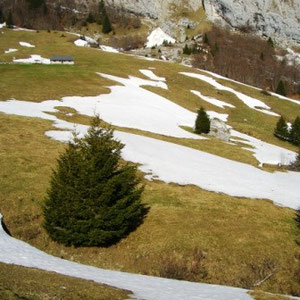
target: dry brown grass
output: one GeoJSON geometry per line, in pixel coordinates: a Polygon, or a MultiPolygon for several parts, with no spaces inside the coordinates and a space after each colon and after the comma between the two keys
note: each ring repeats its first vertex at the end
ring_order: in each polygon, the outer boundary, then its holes
{"type": "Polygon", "coordinates": [[[18,266],[8,265],[0,263],[0,298],[3,300],[35,300],[58,299],[73,300],[90,299],[95,300],[128,299],[131,292],[118,289],[104,285],[101,285],[94,282],[61,275],[54,273],[42,271],[35,269],[27,268],[18,266]]]}
{"type": "Polygon", "coordinates": [[[116,245],[109,248],[68,248],[52,242],[42,228],[42,205],[52,168],[58,155],[63,150],[64,145],[50,140],[44,136],[44,131],[50,128],[50,122],[34,119],[9,116],[1,114],[0,123],[0,142],[2,146],[0,150],[0,187],[1,191],[0,200],[1,211],[5,217],[5,221],[12,234],[49,253],[65,258],[106,268],[155,275],[160,275],[165,265],[165,256],[177,257],[181,266],[187,263],[187,271],[193,261],[189,260],[196,248],[205,253],[205,258],[201,263],[202,268],[207,271],[207,276],[203,276],[203,272],[194,275],[194,280],[238,286],[242,285],[242,274],[252,274],[249,266],[267,258],[276,261],[276,274],[263,284],[261,288],[270,291],[284,293],[299,293],[299,285],[293,275],[297,270],[295,262],[299,263],[299,248],[295,241],[299,234],[294,217],[294,211],[276,206],[270,201],[239,198],[202,190],[196,187],[145,181],[146,187],[143,200],[151,209],[143,225],[128,237],[116,245]],[[186,262],[181,260],[182,256],[189,258],[186,262]]]}

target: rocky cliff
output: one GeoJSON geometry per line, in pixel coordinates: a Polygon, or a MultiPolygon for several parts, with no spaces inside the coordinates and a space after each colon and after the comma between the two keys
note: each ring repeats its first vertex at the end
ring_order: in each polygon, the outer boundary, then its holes
{"type": "Polygon", "coordinates": [[[204,0],[204,5],[208,19],[213,22],[217,22],[223,25],[229,25],[235,28],[248,27],[258,33],[269,36],[276,36],[280,38],[288,38],[300,43],[300,0],[238,0],[204,0]]]}

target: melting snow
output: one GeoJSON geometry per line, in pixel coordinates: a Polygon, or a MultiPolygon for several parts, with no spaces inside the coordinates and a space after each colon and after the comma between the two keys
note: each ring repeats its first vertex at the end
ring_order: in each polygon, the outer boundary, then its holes
{"type": "Polygon", "coordinates": [[[116,49],[112,47],[101,45],[100,44],[100,49],[103,51],[114,53],[118,53],[120,52],[116,49]]]}
{"type": "Polygon", "coordinates": [[[49,119],[44,112],[54,112],[56,106],[68,106],[78,111],[78,113],[92,116],[96,113],[99,113],[102,119],[117,126],[132,128],[148,131],[164,135],[182,138],[205,139],[205,138],[188,132],[180,128],[179,125],[193,127],[196,118],[195,114],[168,100],[156,94],[146,90],[141,87],[142,85],[159,87],[167,89],[167,85],[163,82],[151,81],[129,76],[129,79],[103,74],[99,74],[100,76],[123,84],[123,86],[114,86],[110,87],[112,93],[93,97],[65,97],[60,101],[45,101],[37,103],[13,100],[4,102],[0,102],[0,111],[11,114],[15,114],[34,117],[40,117],[49,119]]]}
{"type": "Polygon", "coordinates": [[[19,42],[20,45],[24,47],[34,48],[35,46],[29,43],[25,42],[19,42]]]}
{"type": "MultiPolygon", "coordinates": [[[[299,196],[300,190],[299,181],[300,177],[298,172],[290,172],[284,173],[280,172],[270,173],[256,168],[252,166],[227,159],[204,152],[171,143],[127,133],[115,131],[115,137],[125,144],[122,155],[125,160],[140,164],[139,170],[149,174],[145,177],[150,180],[155,179],[161,180],[167,183],[176,183],[182,185],[192,184],[204,189],[227,194],[233,196],[261,199],[270,199],[280,205],[297,209],[300,207],[300,201],[299,196]]],[[[71,137],[71,132],[57,131],[48,131],[46,135],[57,140],[64,141],[68,141],[71,137]]],[[[87,129],[87,126],[78,126],[77,131],[84,135],[87,129]]]]}
{"type": "Polygon", "coordinates": [[[159,77],[153,73],[153,71],[145,69],[140,70],[141,73],[152,80],[161,81],[165,81],[167,80],[163,77],[159,77]]]}
{"type": "Polygon", "coordinates": [[[196,78],[206,82],[210,84],[216,88],[216,89],[221,90],[228,91],[234,94],[245,104],[249,107],[263,113],[274,116],[279,116],[279,115],[269,110],[271,109],[271,108],[261,101],[259,100],[246,95],[240,92],[238,92],[231,88],[225,86],[219,83],[214,79],[210,77],[201,74],[185,72],[180,72],[180,74],[194,78],[196,78]],[[260,108],[262,109],[258,109],[258,107],[260,108]]]}
{"type": "Polygon", "coordinates": [[[205,101],[210,103],[216,106],[223,108],[226,106],[231,108],[235,108],[235,106],[230,104],[216,99],[212,97],[209,97],[205,96],[198,91],[192,90],[191,91],[191,92],[199,97],[205,101]]]}
{"type": "Polygon", "coordinates": [[[5,54],[7,54],[18,51],[18,49],[9,48],[9,49],[5,51],[5,54]]]}
{"type": "Polygon", "coordinates": [[[2,28],[6,27],[6,22],[2,23],[0,23],[0,29],[2,29],[2,28]]]}
{"type": "Polygon", "coordinates": [[[39,55],[31,55],[31,57],[26,59],[14,59],[13,61],[16,63],[39,64],[50,64],[50,59],[48,59],[44,58],[39,55]]]}
{"type": "Polygon", "coordinates": [[[166,40],[169,43],[174,43],[177,41],[163,31],[161,28],[156,28],[156,29],[152,31],[150,35],[147,38],[146,48],[150,48],[154,46],[158,46],[162,45],[166,40]]]}
{"type": "MultiPolygon", "coordinates": [[[[0,262],[11,264],[40,269],[78,278],[89,280],[127,290],[131,290],[137,299],[154,300],[170,300],[168,299],[179,300],[185,299],[194,300],[221,300],[251,300],[252,298],[247,294],[247,290],[237,288],[175,280],[127,273],[102,269],[65,260],[47,254],[23,242],[11,237],[6,234],[0,225],[0,262]]],[[[0,214],[0,224],[2,217],[0,214]]]]}
{"type": "Polygon", "coordinates": [[[88,47],[88,42],[84,40],[80,39],[79,39],[75,41],[74,40],[74,44],[77,46],[84,47],[88,47]]]}

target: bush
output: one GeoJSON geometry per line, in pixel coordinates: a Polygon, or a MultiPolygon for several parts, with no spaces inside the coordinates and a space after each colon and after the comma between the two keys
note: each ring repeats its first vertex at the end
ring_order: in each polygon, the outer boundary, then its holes
{"type": "Polygon", "coordinates": [[[198,113],[197,118],[195,124],[195,133],[201,134],[204,133],[209,133],[210,129],[210,120],[208,116],[203,107],[201,107],[199,111],[198,109],[198,113]]]}
{"type": "MultiPolygon", "coordinates": [[[[300,172],[300,146],[299,148],[298,154],[296,158],[296,159],[289,167],[289,169],[293,171],[297,171],[300,172]]],[[[300,215],[299,217],[299,226],[300,224],[300,215]]]]}
{"type": "Polygon", "coordinates": [[[192,51],[186,43],[185,46],[183,49],[183,54],[188,55],[189,55],[193,52],[192,51]]]}
{"type": "Polygon", "coordinates": [[[80,139],[74,135],[74,140],[68,144],[65,152],[59,157],[57,169],[53,171],[51,182],[44,205],[44,227],[52,239],[67,246],[108,246],[117,242],[135,229],[142,221],[146,213],[146,208],[141,203],[141,195],[143,190],[136,174],[136,166],[120,162],[120,154],[124,145],[113,139],[113,130],[108,127],[100,128],[101,121],[99,117],[95,117],[90,128],[84,138],[80,139]]]}
{"type": "Polygon", "coordinates": [[[290,133],[289,133],[287,124],[284,118],[283,119],[282,115],[277,123],[274,133],[275,136],[283,140],[290,140],[290,133]]]}

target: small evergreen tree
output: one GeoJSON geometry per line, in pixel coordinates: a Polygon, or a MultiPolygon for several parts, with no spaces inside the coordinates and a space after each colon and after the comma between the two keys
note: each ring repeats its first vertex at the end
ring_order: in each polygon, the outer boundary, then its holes
{"type": "Polygon", "coordinates": [[[2,10],[2,8],[0,8],[0,23],[3,23],[4,21],[4,16],[2,10]]]}
{"type": "Polygon", "coordinates": [[[277,121],[276,127],[274,133],[275,136],[283,140],[289,140],[290,134],[288,128],[288,126],[284,118],[284,117],[281,116],[278,122],[277,121]]]}
{"type": "Polygon", "coordinates": [[[14,24],[12,13],[10,10],[8,16],[6,20],[6,24],[7,28],[13,28],[14,24]]]}
{"type": "Polygon", "coordinates": [[[80,139],[74,135],[74,140],[68,144],[66,151],[59,157],[57,169],[53,173],[50,186],[45,202],[44,211],[44,227],[52,239],[68,246],[108,246],[117,242],[137,227],[143,221],[146,211],[140,200],[143,189],[136,175],[136,166],[120,162],[120,154],[124,145],[113,139],[113,130],[108,127],[100,128],[101,122],[100,117],[95,117],[90,128],[84,138],[80,139]]]}
{"type": "Polygon", "coordinates": [[[210,129],[210,120],[208,116],[203,107],[201,107],[199,111],[198,109],[198,113],[195,124],[195,133],[201,134],[204,133],[206,134],[209,133],[210,129]]]}
{"type": "Polygon", "coordinates": [[[260,58],[263,62],[265,59],[264,53],[262,52],[261,51],[260,58]]]}
{"type": "Polygon", "coordinates": [[[300,120],[299,116],[298,116],[293,123],[292,126],[290,134],[291,142],[294,144],[298,146],[300,146],[300,120]]]}
{"type": "Polygon", "coordinates": [[[276,92],[278,94],[285,96],[287,95],[286,92],[284,84],[282,80],[281,79],[277,87],[276,92]]]}
{"type": "Polygon", "coordinates": [[[191,53],[191,50],[187,44],[185,44],[185,46],[183,50],[183,54],[188,55],[192,54],[191,53]]]}
{"type": "Polygon", "coordinates": [[[89,13],[89,14],[86,20],[87,23],[95,23],[95,19],[92,13],[89,13]]]}
{"type": "Polygon", "coordinates": [[[274,43],[271,37],[269,37],[267,41],[268,45],[271,45],[269,46],[274,47],[274,43]]]}
{"type": "Polygon", "coordinates": [[[111,23],[108,16],[106,12],[105,12],[103,17],[102,26],[102,32],[105,34],[107,34],[112,31],[112,28],[111,23]]]}
{"type": "Polygon", "coordinates": [[[204,36],[203,42],[208,45],[209,45],[209,41],[207,33],[205,33],[204,36]]]}
{"type": "MultiPolygon", "coordinates": [[[[295,161],[290,165],[289,169],[291,170],[300,172],[300,146],[299,149],[298,154],[295,161]]],[[[300,224],[300,214],[299,216],[299,226],[300,224]]]]}

